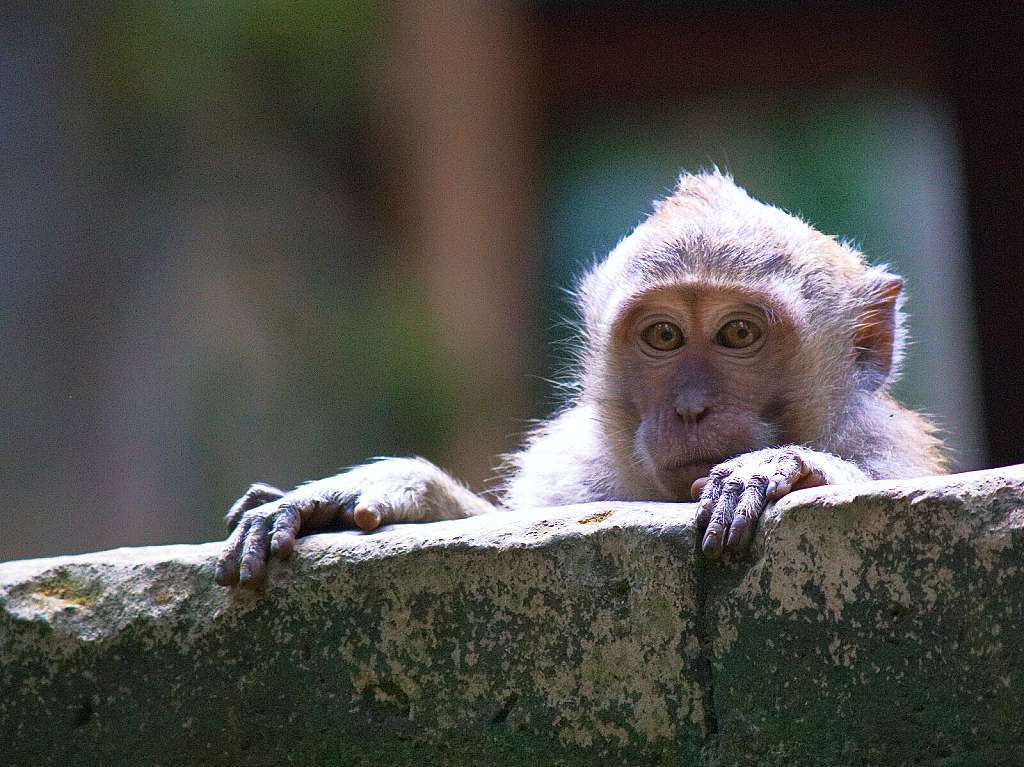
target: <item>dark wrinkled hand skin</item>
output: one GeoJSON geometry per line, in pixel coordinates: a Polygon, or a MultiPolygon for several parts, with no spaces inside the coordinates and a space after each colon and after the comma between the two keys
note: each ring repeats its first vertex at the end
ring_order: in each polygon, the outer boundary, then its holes
{"type": "Polygon", "coordinates": [[[714,467],[707,478],[698,479],[693,486],[692,493],[699,502],[697,521],[698,529],[703,530],[702,550],[709,559],[720,559],[724,554],[741,555],[748,550],[758,520],[770,501],[775,501],[795,489],[828,484],[824,471],[808,463],[804,454],[792,447],[762,450],[738,456],[714,467]]]}
{"type": "MultiPolygon", "coordinates": [[[[368,533],[384,524],[407,521],[421,521],[427,516],[422,501],[444,494],[445,476],[441,470],[419,458],[390,458],[353,467],[337,475],[306,483],[288,492],[260,483],[255,484],[233,504],[225,517],[230,535],[217,562],[215,580],[222,586],[259,587],[265,578],[267,560],[272,556],[284,561],[292,554],[298,535],[329,529],[356,528],[368,533]]],[[[440,508],[449,509],[450,504],[440,504],[440,508]]],[[[435,502],[431,509],[436,512],[439,505],[435,502]]]]}
{"type": "Polygon", "coordinates": [[[215,580],[219,585],[226,586],[238,585],[253,586],[262,580],[271,537],[269,533],[271,526],[278,527],[278,519],[285,519],[278,513],[280,499],[286,494],[277,488],[256,482],[234,503],[226,515],[225,520],[230,535],[216,565],[215,580]]]}
{"type": "Polygon", "coordinates": [[[272,556],[284,561],[292,554],[299,531],[321,529],[341,520],[346,509],[345,498],[332,498],[329,494],[310,492],[304,488],[287,493],[268,485],[258,483],[252,485],[246,493],[234,503],[225,518],[230,535],[216,564],[215,581],[222,586],[260,587],[265,577],[267,560],[272,556]]]}

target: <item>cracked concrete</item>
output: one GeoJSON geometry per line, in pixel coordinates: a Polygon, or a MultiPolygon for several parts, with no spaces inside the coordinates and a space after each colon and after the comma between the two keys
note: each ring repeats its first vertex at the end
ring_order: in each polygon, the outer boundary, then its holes
{"type": "Polygon", "coordinates": [[[965,765],[1016,764],[1024,725],[1019,714],[1024,687],[1024,468],[1012,468],[951,477],[800,491],[777,504],[764,518],[750,557],[734,563],[707,563],[697,552],[691,504],[599,504],[385,529],[371,535],[348,532],[305,537],[290,563],[273,564],[263,593],[233,593],[211,584],[217,544],[144,548],[0,564],[0,751],[6,764],[442,764],[965,765]]]}

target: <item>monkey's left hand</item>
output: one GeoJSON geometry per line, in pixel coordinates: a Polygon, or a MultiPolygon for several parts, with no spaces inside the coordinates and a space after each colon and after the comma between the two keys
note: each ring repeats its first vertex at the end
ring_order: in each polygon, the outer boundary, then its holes
{"type": "Polygon", "coordinates": [[[699,496],[698,529],[705,529],[702,548],[707,558],[718,559],[723,552],[742,553],[748,549],[757,521],[768,503],[798,489],[823,485],[861,481],[869,479],[857,466],[834,455],[796,446],[760,450],[735,457],[715,466],[707,477],[695,481],[692,492],[695,498],[699,496]]]}

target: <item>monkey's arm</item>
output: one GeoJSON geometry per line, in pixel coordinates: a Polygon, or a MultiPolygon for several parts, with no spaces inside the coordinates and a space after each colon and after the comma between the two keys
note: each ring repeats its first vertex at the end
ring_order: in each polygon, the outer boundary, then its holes
{"type": "Polygon", "coordinates": [[[740,553],[748,548],[757,521],[769,501],[778,499],[795,489],[831,484],[841,484],[868,480],[869,476],[855,464],[831,454],[800,446],[788,446],[760,450],[738,456],[715,466],[707,478],[694,482],[694,495],[699,494],[698,527],[706,526],[702,547],[708,558],[718,558],[725,551],[740,553]]]}
{"type": "Polygon", "coordinates": [[[495,506],[469,490],[433,464],[418,458],[388,458],[355,467],[341,474],[302,485],[287,493],[263,484],[255,484],[234,504],[225,518],[231,534],[218,560],[215,577],[217,584],[254,587],[262,581],[268,556],[286,559],[293,551],[296,537],[309,532],[339,527],[372,530],[383,524],[405,522],[424,522],[462,518],[495,511],[495,506]]]}

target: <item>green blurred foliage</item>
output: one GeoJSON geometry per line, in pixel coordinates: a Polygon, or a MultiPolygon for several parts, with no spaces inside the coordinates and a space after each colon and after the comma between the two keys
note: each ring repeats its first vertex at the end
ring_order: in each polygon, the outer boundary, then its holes
{"type": "MultiPolygon", "coordinates": [[[[190,428],[211,509],[241,491],[240,482],[260,479],[285,483],[324,476],[377,454],[437,454],[444,446],[455,408],[452,394],[460,371],[444,357],[437,329],[430,324],[431,314],[402,283],[387,285],[383,279],[362,287],[342,287],[335,281],[315,280],[301,305],[270,300],[266,305],[273,336],[285,344],[276,348],[263,370],[253,371],[242,348],[234,359],[211,353],[194,369],[191,384],[196,405],[190,428]]],[[[218,533],[219,519],[205,523],[210,535],[218,533]]]]}
{"type": "MultiPolygon", "coordinates": [[[[83,432],[101,435],[40,450],[35,461],[10,473],[11,496],[55,508],[66,498],[101,497],[107,519],[123,521],[115,539],[132,543],[220,537],[223,523],[217,514],[256,478],[288,486],[385,453],[441,455],[450,437],[459,369],[445,351],[423,292],[414,288],[416,266],[403,263],[400,230],[408,213],[391,205],[392,156],[378,142],[380,78],[386,52],[384,7],[370,0],[151,3],[122,0],[58,18],[41,13],[39,24],[68,35],[70,44],[53,67],[66,67],[70,77],[57,78],[60,172],[68,180],[59,208],[66,241],[56,253],[60,279],[40,282],[40,302],[55,302],[63,311],[28,320],[20,330],[38,363],[69,371],[62,378],[21,376],[16,431],[27,445],[35,434],[66,434],[66,410],[83,432]],[[36,475],[58,478],[39,491],[36,475]],[[93,379],[73,384],[84,368],[93,379]]],[[[15,531],[15,551],[40,552],[39,539],[52,551],[89,548],[106,518],[69,527],[73,545],[61,544],[61,525],[15,531]]]]}
{"type": "Polygon", "coordinates": [[[382,55],[382,5],[372,0],[272,0],[152,3],[139,1],[121,2],[104,22],[95,62],[100,79],[149,119],[173,123],[184,110],[203,105],[232,85],[237,86],[253,75],[273,78],[276,95],[286,95],[312,125],[335,126],[358,118],[351,100],[365,97],[366,67],[382,55]]]}

